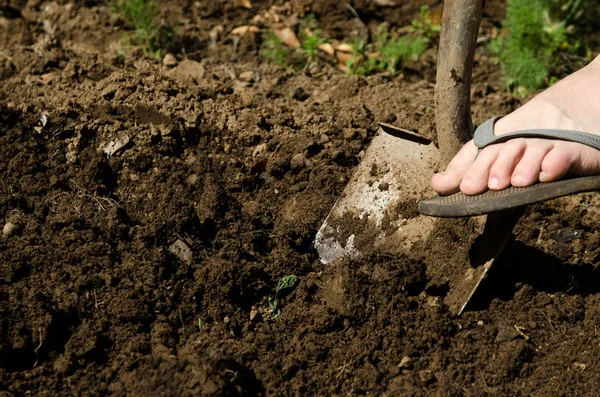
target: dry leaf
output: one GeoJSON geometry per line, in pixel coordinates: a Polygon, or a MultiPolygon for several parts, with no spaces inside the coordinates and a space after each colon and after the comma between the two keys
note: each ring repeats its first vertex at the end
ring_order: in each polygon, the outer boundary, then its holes
{"type": "Polygon", "coordinates": [[[244,35],[249,32],[255,33],[259,31],[260,30],[258,27],[249,25],[245,25],[234,28],[231,32],[232,35],[244,35]]]}
{"type": "Polygon", "coordinates": [[[241,7],[249,9],[253,8],[250,0],[240,0],[240,3],[241,7]]]}
{"type": "Polygon", "coordinates": [[[285,28],[275,29],[274,31],[277,36],[282,40],[282,42],[291,47],[298,47],[302,46],[296,35],[292,29],[288,27],[283,27],[285,28]]]}
{"type": "Polygon", "coordinates": [[[353,47],[350,45],[346,43],[342,43],[335,46],[335,50],[338,51],[344,52],[345,53],[349,53],[353,52],[353,47]]]}
{"type": "Polygon", "coordinates": [[[337,65],[338,69],[344,73],[348,73],[350,69],[349,69],[347,65],[341,63],[337,65]]]}
{"type": "Polygon", "coordinates": [[[380,6],[396,6],[396,4],[394,1],[390,0],[374,0],[375,3],[380,6]]]}
{"type": "Polygon", "coordinates": [[[325,43],[318,46],[318,49],[328,54],[328,55],[333,56],[335,55],[335,51],[332,45],[328,43],[325,43]]]}
{"type": "Polygon", "coordinates": [[[336,55],[337,58],[340,63],[345,64],[349,61],[356,61],[358,60],[357,56],[356,56],[352,54],[341,52],[337,52],[336,55]]]}

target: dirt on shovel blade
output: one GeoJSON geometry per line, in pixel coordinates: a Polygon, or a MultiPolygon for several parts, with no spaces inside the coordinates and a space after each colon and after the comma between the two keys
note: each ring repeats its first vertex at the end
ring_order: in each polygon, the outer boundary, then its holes
{"type": "MultiPolygon", "coordinates": [[[[498,395],[599,394],[600,237],[597,195],[585,193],[532,207],[520,222],[496,272],[471,310],[457,319],[443,302],[450,287],[441,280],[469,255],[471,240],[481,231],[467,220],[446,220],[411,254],[393,256],[372,252],[359,259],[324,266],[310,249],[313,237],[361,159],[380,121],[413,128],[423,135],[434,131],[432,107],[436,54],[432,48],[399,76],[350,77],[324,65],[308,73],[282,68],[260,54],[261,35],[250,31],[235,41],[228,33],[277,6],[287,15],[312,12],[326,36],[341,42],[361,32],[361,25],[340,1],[250,2],[218,1],[159,1],[162,20],[177,30],[167,65],[122,42],[125,22],[112,19],[107,1],[9,1],[11,7],[22,7],[31,37],[22,37],[24,20],[0,11],[0,202],[3,234],[0,240],[0,396],[151,395],[498,395]],[[297,275],[295,285],[276,294],[277,282],[286,275],[297,275]],[[432,274],[426,263],[428,253],[439,255],[439,275],[432,274]],[[275,320],[269,304],[276,297],[280,313],[275,320]]],[[[481,48],[476,55],[472,110],[476,124],[520,105],[505,91],[500,69],[481,48]]],[[[441,1],[358,1],[351,4],[370,28],[387,20],[393,33],[412,22],[423,3],[438,11],[441,1]]],[[[482,34],[503,16],[504,2],[487,1],[493,20],[486,18],[482,34]]]]}

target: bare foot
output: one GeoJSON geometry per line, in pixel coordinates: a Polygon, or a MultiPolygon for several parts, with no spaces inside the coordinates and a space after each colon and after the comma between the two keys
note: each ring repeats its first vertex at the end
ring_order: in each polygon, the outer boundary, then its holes
{"type": "MultiPolygon", "coordinates": [[[[478,149],[471,141],[464,145],[448,166],[447,170],[432,177],[432,185],[434,190],[441,194],[450,194],[459,191],[469,195],[479,194],[487,190],[501,190],[511,186],[524,187],[540,182],[548,182],[560,179],[566,175],[579,176],[600,174],[600,151],[582,144],[559,140],[532,138],[516,138],[503,143],[491,145],[485,148],[477,155],[478,149]]],[[[597,57],[592,63],[549,88],[509,115],[497,121],[494,131],[496,135],[527,129],[561,129],[576,130],[600,135],[600,57],[597,57]]]]}

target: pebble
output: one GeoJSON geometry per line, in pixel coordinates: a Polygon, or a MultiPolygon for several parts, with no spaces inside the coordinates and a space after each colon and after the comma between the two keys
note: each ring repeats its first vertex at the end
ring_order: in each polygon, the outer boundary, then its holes
{"type": "Polygon", "coordinates": [[[189,265],[192,263],[193,255],[191,249],[182,241],[178,239],[169,247],[169,251],[175,255],[183,262],[189,265]]]}
{"type": "Polygon", "coordinates": [[[410,357],[406,356],[404,356],[401,360],[398,366],[400,368],[409,368],[412,360],[410,357]]]}
{"type": "Polygon", "coordinates": [[[254,79],[254,72],[252,71],[246,71],[241,73],[240,73],[238,77],[239,80],[247,82],[252,82],[254,79]]]}
{"type": "Polygon", "coordinates": [[[170,67],[176,66],[178,62],[174,55],[170,54],[172,53],[167,53],[164,57],[162,63],[163,61],[163,65],[170,67]]]}
{"type": "Polygon", "coordinates": [[[8,222],[4,225],[3,230],[3,237],[5,238],[9,238],[13,236],[17,235],[23,230],[23,226],[19,224],[17,224],[10,222],[8,222]]]}
{"type": "Polygon", "coordinates": [[[290,168],[294,171],[298,171],[302,169],[304,167],[305,163],[304,154],[302,153],[298,153],[291,158],[290,163],[290,168]]]}
{"type": "Polygon", "coordinates": [[[262,317],[260,313],[256,308],[252,308],[251,312],[250,313],[250,320],[253,321],[259,321],[263,318],[262,317]]]}

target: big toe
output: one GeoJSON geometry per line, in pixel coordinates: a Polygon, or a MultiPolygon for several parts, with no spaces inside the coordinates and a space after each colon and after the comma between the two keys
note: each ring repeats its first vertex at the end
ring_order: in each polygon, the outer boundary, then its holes
{"type": "Polygon", "coordinates": [[[451,194],[459,191],[460,184],[465,174],[477,155],[478,150],[472,141],[467,142],[449,164],[447,168],[444,172],[438,173],[433,175],[431,183],[433,188],[438,194],[445,195],[451,194]]]}

